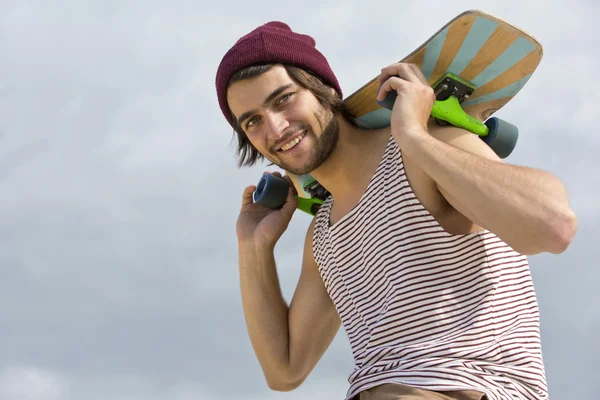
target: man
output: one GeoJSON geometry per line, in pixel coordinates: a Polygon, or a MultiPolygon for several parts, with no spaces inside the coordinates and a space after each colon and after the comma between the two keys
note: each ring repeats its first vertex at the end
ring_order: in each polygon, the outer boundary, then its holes
{"type": "Polygon", "coordinates": [[[331,193],[307,230],[300,279],[289,308],[283,299],[277,277],[273,248],[287,227],[297,204],[291,185],[284,207],[273,211],[252,202],[253,184],[244,190],[237,228],[242,299],[249,336],[269,387],[280,392],[295,389],[304,381],[331,343],[342,322],[350,341],[355,363],[346,399],[547,399],[547,389],[539,336],[539,315],[526,255],[564,252],[578,227],[562,183],[554,176],[544,171],[505,164],[475,135],[454,127],[441,127],[431,122],[430,114],[435,97],[421,72],[413,65],[395,64],[381,69],[379,100],[392,90],[398,92],[389,128],[365,132],[347,118],[341,105],[342,91],[333,72],[310,36],[295,33],[283,22],[270,22],[245,35],[226,53],[217,71],[216,86],[221,111],[238,134],[240,165],[250,165],[263,158],[294,174],[309,173],[331,193]]]}

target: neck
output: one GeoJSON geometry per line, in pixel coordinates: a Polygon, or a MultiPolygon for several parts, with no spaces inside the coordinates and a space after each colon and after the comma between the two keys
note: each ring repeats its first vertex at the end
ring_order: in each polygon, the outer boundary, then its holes
{"type": "Polygon", "coordinates": [[[318,168],[310,173],[322,186],[330,192],[337,204],[343,199],[348,199],[350,202],[365,189],[379,163],[389,136],[389,129],[376,130],[370,131],[353,126],[341,116],[338,116],[340,125],[340,132],[337,146],[328,159],[318,168]]]}

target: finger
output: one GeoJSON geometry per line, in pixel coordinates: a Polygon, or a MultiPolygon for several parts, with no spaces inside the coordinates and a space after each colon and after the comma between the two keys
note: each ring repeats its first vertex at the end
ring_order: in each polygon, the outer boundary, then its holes
{"type": "Polygon", "coordinates": [[[256,189],[256,185],[251,185],[247,187],[246,187],[243,193],[242,198],[242,206],[248,205],[253,203],[253,194],[256,189]]]}
{"type": "Polygon", "coordinates": [[[397,76],[401,63],[395,63],[387,66],[381,69],[380,74],[378,77],[378,82],[383,83],[392,76],[397,76]]]}
{"type": "Polygon", "coordinates": [[[417,82],[421,80],[418,77],[408,63],[396,63],[382,69],[379,79],[380,79],[380,84],[391,77],[396,76],[411,82],[417,82]]]}
{"type": "Polygon", "coordinates": [[[390,68],[393,66],[391,65],[386,67],[385,67],[380,70],[380,73],[377,78],[377,82],[380,84],[383,84],[390,76],[390,68]]]}
{"type": "Polygon", "coordinates": [[[293,185],[293,181],[290,176],[286,174],[282,178],[286,180],[291,185],[293,185]]]}
{"type": "Polygon", "coordinates": [[[386,98],[388,93],[393,90],[397,92],[405,86],[407,85],[407,81],[397,77],[390,77],[381,85],[377,98],[378,101],[382,101],[386,98]]]}

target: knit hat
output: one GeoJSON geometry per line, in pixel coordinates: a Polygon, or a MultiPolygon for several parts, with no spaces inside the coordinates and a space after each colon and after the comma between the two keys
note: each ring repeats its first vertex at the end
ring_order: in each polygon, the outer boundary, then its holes
{"type": "Polygon", "coordinates": [[[240,69],[257,64],[272,63],[291,64],[309,71],[337,90],[341,97],[342,92],[336,77],[325,58],[316,48],[316,41],[310,36],[293,32],[287,24],[277,21],[272,21],[255,29],[238,40],[235,44],[224,56],[219,66],[216,76],[216,89],[220,107],[227,121],[233,126],[231,119],[226,96],[228,83],[232,75],[240,69]]]}

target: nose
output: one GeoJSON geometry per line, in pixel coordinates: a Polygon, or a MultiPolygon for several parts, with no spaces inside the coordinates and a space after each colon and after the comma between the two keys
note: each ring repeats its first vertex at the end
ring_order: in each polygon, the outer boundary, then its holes
{"type": "Polygon", "coordinates": [[[266,123],[267,129],[267,135],[269,139],[279,139],[282,135],[284,131],[289,127],[289,123],[285,117],[282,113],[278,113],[268,112],[265,116],[266,123]]]}

